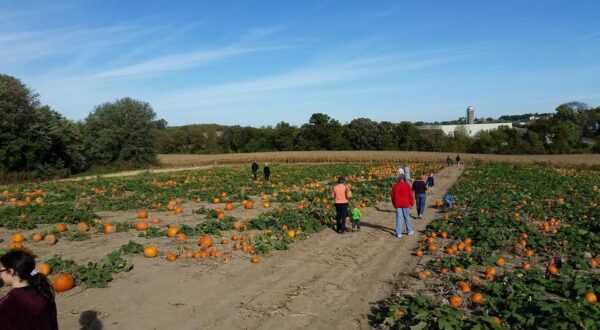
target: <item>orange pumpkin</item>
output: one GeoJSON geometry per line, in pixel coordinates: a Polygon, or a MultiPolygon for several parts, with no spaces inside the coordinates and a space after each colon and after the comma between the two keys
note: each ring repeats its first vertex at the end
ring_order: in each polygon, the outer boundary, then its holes
{"type": "Polygon", "coordinates": [[[55,225],[55,229],[60,232],[63,232],[67,231],[67,226],[63,223],[59,223],[55,225]]]}
{"type": "Polygon", "coordinates": [[[69,290],[73,288],[75,283],[75,280],[72,274],[68,273],[60,273],[54,277],[52,285],[55,292],[64,292],[69,290]]]}
{"type": "Polygon", "coordinates": [[[148,212],[145,210],[142,210],[138,211],[138,218],[141,219],[147,219],[148,217],[148,212]]]}
{"type": "Polygon", "coordinates": [[[292,239],[295,238],[296,234],[296,232],[292,230],[288,230],[287,232],[287,236],[292,239]]]}
{"type": "Polygon", "coordinates": [[[244,204],[244,208],[247,209],[253,209],[254,207],[254,205],[253,201],[249,200],[247,200],[244,204]]]}
{"type": "Polygon", "coordinates": [[[82,221],[77,224],[77,230],[81,232],[85,232],[89,231],[90,228],[87,222],[82,221]]]}
{"type": "Polygon", "coordinates": [[[597,297],[594,292],[587,292],[584,299],[588,302],[591,303],[596,303],[597,301],[597,297]]]}
{"type": "Polygon", "coordinates": [[[203,247],[210,247],[213,245],[213,241],[212,237],[211,237],[207,235],[203,235],[199,240],[199,245],[203,247]]]}
{"type": "Polygon", "coordinates": [[[473,293],[471,296],[471,302],[475,304],[479,304],[483,303],[485,299],[483,295],[480,293],[473,293]]]}
{"type": "Polygon", "coordinates": [[[37,272],[42,274],[45,276],[47,276],[51,274],[52,273],[52,269],[50,265],[46,263],[41,263],[36,266],[36,268],[37,272]]]}
{"type": "Polygon", "coordinates": [[[457,295],[453,295],[449,297],[449,302],[452,307],[457,308],[461,306],[462,304],[462,299],[457,295]]]}
{"type": "Polygon", "coordinates": [[[107,234],[114,233],[116,231],[116,227],[112,224],[107,222],[103,224],[103,233],[107,234]]]}
{"type": "Polygon", "coordinates": [[[56,244],[57,243],[57,239],[55,235],[53,234],[47,234],[44,238],[44,240],[47,244],[52,245],[56,244]]]}
{"type": "Polygon", "coordinates": [[[138,221],[135,225],[135,229],[138,231],[146,231],[148,228],[148,223],[145,221],[138,221]]]}
{"type": "Polygon", "coordinates": [[[469,293],[471,290],[470,286],[465,282],[464,281],[460,281],[458,284],[458,286],[462,293],[469,293]]]}
{"type": "Polygon", "coordinates": [[[554,276],[558,274],[558,270],[556,266],[554,264],[550,264],[547,266],[547,270],[550,275],[554,276]]]}
{"type": "Polygon", "coordinates": [[[158,251],[156,247],[152,245],[149,245],[145,247],[144,246],[143,255],[148,258],[153,258],[157,256],[158,252],[158,251]]]}
{"type": "Polygon", "coordinates": [[[185,233],[181,232],[180,232],[176,234],[175,239],[178,241],[183,242],[187,240],[187,235],[185,233]]]}
{"type": "Polygon", "coordinates": [[[260,263],[260,258],[257,256],[252,256],[251,261],[250,259],[251,263],[256,264],[260,263]]]}
{"type": "Polygon", "coordinates": [[[225,207],[225,210],[230,211],[234,209],[234,205],[231,203],[227,203],[225,207]]]}
{"type": "Polygon", "coordinates": [[[12,241],[15,242],[22,242],[26,240],[25,236],[23,234],[19,233],[12,235],[12,241]]]}
{"type": "Polygon", "coordinates": [[[181,207],[176,207],[174,211],[174,214],[181,214],[183,212],[183,208],[181,207]]]}
{"type": "Polygon", "coordinates": [[[423,256],[423,251],[421,249],[417,249],[415,253],[415,255],[419,257],[423,256]]]}
{"type": "Polygon", "coordinates": [[[213,201],[214,204],[218,204],[220,202],[219,198],[214,198],[213,201]]]}
{"type": "Polygon", "coordinates": [[[526,271],[530,270],[531,269],[531,265],[529,263],[525,262],[523,262],[521,266],[522,269],[526,271]]]}
{"type": "Polygon", "coordinates": [[[173,253],[169,251],[169,252],[166,253],[165,259],[168,261],[175,261],[177,258],[177,256],[173,253]]]}
{"type": "Polygon", "coordinates": [[[501,257],[499,257],[498,259],[497,257],[496,264],[501,267],[505,266],[505,259],[501,257]]]}
{"type": "Polygon", "coordinates": [[[38,242],[38,241],[42,241],[44,238],[42,234],[40,233],[34,233],[32,236],[32,240],[38,242]]]}
{"type": "Polygon", "coordinates": [[[154,224],[158,224],[162,222],[161,221],[160,217],[155,217],[150,221],[154,224]]]}
{"type": "Polygon", "coordinates": [[[179,232],[179,228],[176,226],[172,226],[167,229],[167,236],[169,237],[173,237],[179,232]]]}

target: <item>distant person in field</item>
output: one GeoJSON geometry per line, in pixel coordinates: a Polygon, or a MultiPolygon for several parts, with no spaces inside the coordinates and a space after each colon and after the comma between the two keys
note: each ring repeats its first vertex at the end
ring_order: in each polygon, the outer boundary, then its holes
{"type": "Polygon", "coordinates": [[[452,164],[452,161],[449,155],[448,155],[446,159],[447,168],[448,166],[449,168],[452,164]]]}
{"type": "Polygon", "coordinates": [[[409,165],[405,163],[404,166],[404,171],[405,181],[410,183],[411,177],[411,169],[409,165]]]}
{"type": "Polygon", "coordinates": [[[251,166],[251,169],[253,174],[254,180],[257,180],[257,175],[259,167],[258,163],[255,161],[254,160],[251,166]]]}
{"type": "Polygon", "coordinates": [[[400,175],[404,175],[404,168],[403,164],[401,164],[398,169],[396,176],[396,178],[400,176],[400,175]]]}
{"type": "Polygon", "coordinates": [[[12,250],[0,257],[0,277],[4,285],[12,289],[4,297],[0,298],[0,329],[35,329],[48,330],[58,329],[56,304],[53,291],[46,277],[35,270],[35,261],[33,256],[21,250],[12,250]]]}
{"type": "Polygon", "coordinates": [[[398,238],[402,237],[403,229],[403,222],[405,224],[408,236],[414,234],[412,227],[412,221],[410,215],[410,208],[414,206],[414,200],[411,187],[405,180],[404,175],[400,175],[397,179],[397,182],[392,186],[391,195],[392,204],[396,210],[396,235],[398,238]]]}
{"type": "Polygon", "coordinates": [[[360,231],[360,222],[362,218],[362,214],[360,209],[358,206],[354,206],[351,210],[352,228],[353,231],[360,231]]]}
{"type": "Polygon", "coordinates": [[[266,162],[263,168],[263,172],[264,178],[265,181],[269,181],[270,174],[271,172],[270,168],[266,162]]]}
{"type": "Polygon", "coordinates": [[[425,209],[426,197],[427,185],[423,180],[423,176],[417,176],[415,180],[412,185],[412,191],[414,192],[416,203],[417,212],[417,216],[420,220],[423,216],[424,210],[425,209]]]}
{"type": "Polygon", "coordinates": [[[461,157],[457,154],[456,158],[455,158],[458,169],[460,169],[461,165],[461,157]]]}
{"type": "Polygon", "coordinates": [[[432,171],[428,177],[426,182],[427,188],[427,194],[429,195],[433,193],[434,183],[434,174],[432,171]]]}
{"type": "Polygon", "coordinates": [[[348,215],[349,198],[351,198],[352,194],[349,188],[346,184],[344,176],[339,176],[337,183],[332,190],[332,197],[334,200],[336,212],[336,229],[339,234],[344,234],[346,230],[345,225],[346,218],[348,215]]]}

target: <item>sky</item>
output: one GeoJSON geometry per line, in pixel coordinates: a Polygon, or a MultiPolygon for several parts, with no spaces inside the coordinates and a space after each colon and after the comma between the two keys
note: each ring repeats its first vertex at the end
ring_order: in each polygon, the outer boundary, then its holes
{"type": "Polygon", "coordinates": [[[128,96],[149,103],[160,118],[175,126],[197,123],[252,126],[273,126],[282,121],[295,125],[305,124],[313,113],[324,113],[343,123],[363,117],[378,121],[437,121],[459,119],[469,105],[475,106],[475,117],[496,117],[501,115],[552,112],[561,103],[579,101],[600,107],[600,0],[515,0],[493,1],[448,0],[430,1],[280,1],[160,1],[66,0],[62,1],[0,0],[0,73],[16,77],[41,96],[40,101],[73,120],[82,120],[100,104],[128,96]]]}

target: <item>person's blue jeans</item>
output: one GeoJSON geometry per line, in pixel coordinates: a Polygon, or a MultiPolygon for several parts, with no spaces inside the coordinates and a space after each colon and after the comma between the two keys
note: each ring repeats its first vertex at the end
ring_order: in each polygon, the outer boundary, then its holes
{"type": "Polygon", "coordinates": [[[418,215],[423,215],[424,213],[425,206],[426,200],[426,194],[424,193],[422,194],[416,194],[415,196],[417,212],[418,215]]]}
{"type": "Polygon", "coordinates": [[[396,235],[398,236],[402,236],[403,227],[402,224],[404,222],[406,226],[407,232],[410,233],[413,231],[412,226],[412,221],[410,215],[410,208],[396,208],[396,235]]]}

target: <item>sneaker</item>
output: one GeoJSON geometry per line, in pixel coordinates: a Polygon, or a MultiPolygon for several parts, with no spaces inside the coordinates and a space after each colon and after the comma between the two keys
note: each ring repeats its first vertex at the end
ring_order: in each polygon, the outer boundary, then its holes
{"type": "Polygon", "coordinates": [[[403,236],[401,235],[397,235],[397,238],[401,238],[403,236]]]}
{"type": "Polygon", "coordinates": [[[412,231],[408,232],[408,234],[409,236],[415,233],[413,232],[415,231],[412,231]]]}

